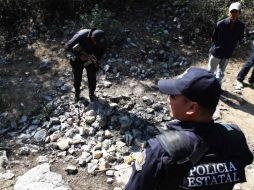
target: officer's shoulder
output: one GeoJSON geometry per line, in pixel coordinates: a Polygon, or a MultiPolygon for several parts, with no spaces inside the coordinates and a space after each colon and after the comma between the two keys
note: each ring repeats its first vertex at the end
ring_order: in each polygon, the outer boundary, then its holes
{"type": "Polygon", "coordinates": [[[226,24],[227,18],[228,17],[223,17],[225,18],[220,18],[218,22],[216,24],[217,26],[226,24]]]}
{"type": "Polygon", "coordinates": [[[220,127],[224,129],[224,131],[228,132],[233,131],[241,131],[241,130],[238,125],[234,124],[220,123],[219,122],[220,127]]]}
{"type": "Polygon", "coordinates": [[[147,148],[152,149],[150,150],[154,152],[158,152],[158,153],[165,150],[163,148],[157,139],[155,138],[151,138],[153,139],[149,139],[147,142],[147,146],[145,147],[149,147],[147,148]]]}
{"type": "Polygon", "coordinates": [[[152,138],[147,141],[147,145],[152,149],[154,149],[158,148],[160,144],[156,138],[152,138]]]}
{"type": "Polygon", "coordinates": [[[246,137],[244,137],[244,133],[242,131],[239,127],[240,126],[238,126],[234,124],[230,124],[220,123],[219,125],[219,129],[222,134],[224,134],[224,137],[227,138],[232,139],[230,140],[243,139],[246,137]]]}
{"type": "Polygon", "coordinates": [[[79,35],[83,35],[84,34],[89,33],[90,29],[82,29],[77,32],[79,35]]]}

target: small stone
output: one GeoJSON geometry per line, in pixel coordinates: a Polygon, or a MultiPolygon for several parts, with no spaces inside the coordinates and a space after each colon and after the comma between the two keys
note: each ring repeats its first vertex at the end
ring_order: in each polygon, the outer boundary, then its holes
{"type": "Polygon", "coordinates": [[[47,136],[45,140],[45,143],[50,143],[50,136],[47,136]]]}
{"type": "Polygon", "coordinates": [[[105,138],[109,138],[113,137],[112,133],[108,130],[106,130],[105,133],[105,138]]]}
{"type": "Polygon", "coordinates": [[[96,120],[96,116],[87,116],[85,117],[85,121],[87,124],[91,124],[96,120]]]}
{"type": "Polygon", "coordinates": [[[59,139],[61,138],[61,133],[59,131],[55,131],[51,136],[50,134],[50,142],[55,142],[59,139]]]}
{"type": "Polygon", "coordinates": [[[88,163],[88,165],[87,170],[89,174],[95,175],[96,173],[95,169],[96,170],[97,169],[97,165],[96,165],[92,163],[88,163]]]}
{"type": "Polygon", "coordinates": [[[114,190],[121,190],[123,189],[119,187],[115,187],[114,190]]]}
{"type": "Polygon", "coordinates": [[[5,167],[9,161],[8,162],[7,153],[6,151],[1,151],[0,149],[0,169],[5,167]]]}
{"type": "Polygon", "coordinates": [[[67,124],[72,125],[74,121],[74,119],[72,118],[68,118],[67,120],[67,124]]]}
{"type": "Polygon", "coordinates": [[[78,171],[76,166],[72,165],[68,165],[65,170],[66,171],[68,175],[75,175],[78,171]]]}
{"type": "Polygon", "coordinates": [[[94,135],[96,131],[95,129],[91,127],[90,129],[89,127],[88,134],[90,135],[94,135]]]}
{"type": "Polygon", "coordinates": [[[87,162],[86,163],[86,158],[83,158],[81,156],[78,160],[79,165],[83,167],[85,167],[87,162]]]}
{"type": "Polygon", "coordinates": [[[88,116],[96,116],[96,112],[94,110],[90,110],[86,112],[85,115],[88,116]]]}
{"type": "Polygon", "coordinates": [[[112,184],[114,180],[113,178],[108,178],[107,180],[107,184],[112,184]]]}
{"type": "Polygon", "coordinates": [[[30,149],[27,147],[21,147],[19,151],[19,155],[21,155],[26,156],[30,154],[30,149]]]}
{"type": "Polygon", "coordinates": [[[37,131],[34,136],[34,138],[36,141],[37,142],[45,142],[45,140],[47,136],[47,131],[43,129],[38,131],[37,131]]]}
{"type": "Polygon", "coordinates": [[[105,170],[109,168],[110,168],[110,166],[108,162],[106,161],[102,161],[98,164],[99,166],[99,170],[105,170]]]}
{"type": "Polygon", "coordinates": [[[49,160],[50,159],[46,156],[40,156],[35,160],[39,163],[47,163],[49,160]]]}
{"type": "Polygon", "coordinates": [[[109,170],[107,171],[106,172],[106,176],[113,177],[114,175],[114,171],[113,170],[109,170]]]}
{"type": "Polygon", "coordinates": [[[15,174],[11,173],[13,172],[7,171],[7,173],[1,174],[0,172],[0,179],[9,180],[13,179],[15,176],[15,174]]]}
{"type": "Polygon", "coordinates": [[[70,145],[70,141],[67,139],[63,139],[57,142],[58,149],[59,148],[61,150],[67,150],[68,149],[70,145]]]}
{"type": "Polygon", "coordinates": [[[102,143],[99,142],[99,143],[94,146],[93,150],[96,151],[100,151],[102,148],[102,143]]]}
{"type": "Polygon", "coordinates": [[[151,114],[152,112],[153,114],[154,110],[153,108],[148,108],[147,107],[146,112],[151,114]]]}
{"type": "Polygon", "coordinates": [[[241,190],[241,188],[240,184],[235,184],[233,190],[241,190]]]}
{"type": "Polygon", "coordinates": [[[143,102],[147,103],[146,104],[147,106],[148,104],[148,106],[153,104],[153,102],[149,97],[145,96],[142,97],[143,102]]]}
{"type": "Polygon", "coordinates": [[[87,156],[86,161],[87,163],[91,162],[92,158],[93,159],[92,155],[88,157],[87,156]]]}
{"type": "Polygon", "coordinates": [[[103,152],[99,151],[94,151],[93,154],[93,159],[98,159],[102,157],[103,156],[103,152]]]}
{"type": "Polygon", "coordinates": [[[65,158],[67,154],[67,152],[65,151],[63,151],[57,154],[57,156],[61,158],[65,158]]]}

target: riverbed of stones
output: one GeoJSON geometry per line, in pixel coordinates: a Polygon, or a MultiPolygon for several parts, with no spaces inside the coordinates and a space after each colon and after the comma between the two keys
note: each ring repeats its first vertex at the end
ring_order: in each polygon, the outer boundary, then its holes
{"type": "MultiPolygon", "coordinates": [[[[12,121],[9,127],[13,130],[7,133],[1,132],[11,137],[7,148],[14,144],[19,145],[19,148],[13,153],[17,156],[27,156],[47,150],[48,156],[42,156],[38,157],[38,162],[53,162],[59,159],[63,159],[70,163],[64,170],[71,175],[75,175],[78,171],[79,166],[87,168],[87,172],[92,175],[95,175],[97,171],[105,171],[108,178],[107,183],[112,183],[114,174],[117,167],[121,167],[124,163],[129,164],[135,156],[141,149],[146,140],[154,136],[158,133],[158,128],[162,128],[160,124],[171,119],[167,115],[167,108],[164,102],[155,101],[146,96],[142,97],[140,102],[136,102],[132,97],[135,96],[130,92],[129,94],[112,96],[101,90],[98,92],[99,100],[94,102],[89,102],[85,97],[79,103],[74,103],[73,98],[70,94],[64,95],[51,100],[45,105],[44,111],[44,115],[41,114],[36,116],[30,117],[23,115],[18,122],[12,121]],[[50,118],[45,118],[45,114],[49,114],[50,118]],[[155,123],[159,123],[157,127],[155,123]]],[[[1,150],[1,155],[0,159],[1,167],[8,167],[11,162],[7,155],[8,150],[1,150]]],[[[99,89],[112,87],[112,83],[105,80],[97,85],[99,89]]],[[[7,180],[14,176],[9,172],[3,174],[7,180]]],[[[8,117],[8,113],[1,113],[2,122],[8,117]]],[[[65,92],[64,83],[59,89],[65,92]]]]}

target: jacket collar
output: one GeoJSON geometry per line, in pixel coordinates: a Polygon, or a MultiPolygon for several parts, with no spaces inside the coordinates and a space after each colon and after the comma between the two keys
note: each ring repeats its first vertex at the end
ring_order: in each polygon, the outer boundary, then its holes
{"type": "Polygon", "coordinates": [[[196,122],[188,122],[176,120],[174,120],[172,121],[167,124],[167,128],[173,130],[191,131],[204,131],[211,130],[211,126],[212,128],[215,124],[216,123],[212,120],[211,122],[204,123],[196,122]]]}
{"type": "MultiPolygon", "coordinates": [[[[228,16],[224,21],[226,24],[230,24],[230,20],[228,16]]],[[[235,25],[238,21],[238,20],[237,18],[234,23],[235,25]]]]}

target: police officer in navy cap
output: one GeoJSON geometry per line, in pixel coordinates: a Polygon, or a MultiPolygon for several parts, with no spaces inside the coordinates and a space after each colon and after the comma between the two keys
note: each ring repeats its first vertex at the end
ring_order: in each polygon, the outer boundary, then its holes
{"type": "Polygon", "coordinates": [[[170,112],[170,115],[175,119],[167,124],[167,130],[164,130],[155,138],[148,140],[145,148],[140,157],[134,162],[131,176],[124,190],[180,190],[184,189],[221,190],[232,190],[234,185],[246,181],[244,168],[247,165],[253,162],[253,154],[249,149],[243,132],[235,125],[231,124],[215,123],[212,118],[220,97],[221,90],[220,83],[212,73],[204,69],[200,68],[191,67],[176,79],[170,80],[160,80],[158,83],[159,90],[163,93],[167,95],[167,101],[170,112]]]}
{"type": "Polygon", "coordinates": [[[96,73],[99,68],[99,61],[102,57],[106,50],[106,43],[105,34],[103,30],[95,28],[92,29],[83,29],[79,31],[68,41],[66,45],[66,49],[68,53],[68,57],[70,60],[70,64],[71,64],[74,76],[75,100],[75,102],[78,102],[80,98],[80,92],[81,92],[80,88],[82,79],[83,69],[85,68],[87,73],[89,93],[89,97],[92,102],[98,99],[95,95],[96,85],[96,73]]]}

